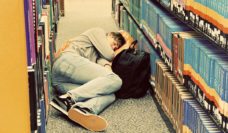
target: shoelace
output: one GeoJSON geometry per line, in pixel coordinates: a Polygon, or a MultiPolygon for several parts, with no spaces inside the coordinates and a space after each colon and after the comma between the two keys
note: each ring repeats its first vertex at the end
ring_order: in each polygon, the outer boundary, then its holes
{"type": "Polygon", "coordinates": [[[87,114],[89,113],[92,114],[94,113],[89,109],[85,107],[81,107],[76,105],[71,107],[74,108],[78,109],[84,113],[87,114]]]}
{"type": "Polygon", "coordinates": [[[66,100],[70,107],[74,105],[76,103],[69,97],[67,97],[66,100]]]}
{"type": "MultiPolygon", "coordinates": [[[[68,98],[62,99],[62,100],[66,106],[68,111],[75,103],[70,97],[66,97],[68,98]]],[[[61,98],[60,97],[60,99],[61,99],[61,98]]]]}

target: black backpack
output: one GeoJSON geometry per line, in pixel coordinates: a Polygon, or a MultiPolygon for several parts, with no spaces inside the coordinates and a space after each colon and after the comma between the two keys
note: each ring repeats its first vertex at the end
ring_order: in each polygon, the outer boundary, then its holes
{"type": "Polygon", "coordinates": [[[138,42],[134,41],[129,49],[124,50],[117,55],[114,59],[112,63],[112,68],[113,72],[117,74],[122,79],[123,83],[120,89],[115,94],[117,98],[124,98],[122,99],[131,98],[139,98],[145,95],[147,91],[151,86],[149,81],[151,72],[150,71],[150,54],[146,52],[134,49],[134,45],[138,42]]]}

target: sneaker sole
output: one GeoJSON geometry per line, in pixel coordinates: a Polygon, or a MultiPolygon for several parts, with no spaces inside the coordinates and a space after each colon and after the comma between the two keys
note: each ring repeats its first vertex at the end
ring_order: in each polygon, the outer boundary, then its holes
{"type": "Polygon", "coordinates": [[[101,117],[94,114],[86,114],[78,110],[78,109],[73,108],[68,111],[68,117],[75,122],[79,124],[85,128],[92,131],[104,131],[107,127],[108,124],[107,124],[106,120],[101,117]]]}
{"type": "Polygon", "coordinates": [[[51,101],[50,104],[50,105],[56,109],[57,110],[63,113],[63,114],[67,116],[68,114],[68,112],[62,108],[57,104],[55,102],[51,101]]]}

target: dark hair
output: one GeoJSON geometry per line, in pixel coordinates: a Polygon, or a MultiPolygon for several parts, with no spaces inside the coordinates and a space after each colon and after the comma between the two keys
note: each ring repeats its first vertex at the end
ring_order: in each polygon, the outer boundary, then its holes
{"type": "Polygon", "coordinates": [[[125,45],[126,40],[125,39],[122,35],[121,33],[117,32],[110,32],[110,34],[119,45],[121,47],[124,43],[125,45]]]}

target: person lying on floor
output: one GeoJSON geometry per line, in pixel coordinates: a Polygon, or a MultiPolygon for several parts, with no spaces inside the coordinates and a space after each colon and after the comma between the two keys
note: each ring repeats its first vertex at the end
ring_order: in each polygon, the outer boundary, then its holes
{"type": "Polygon", "coordinates": [[[122,82],[118,75],[112,72],[111,67],[111,62],[115,55],[114,51],[121,47],[125,42],[124,37],[118,32],[114,32],[106,33],[103,29],[99,28],[92,28],[83,33],[67,42],[67,43],[62,50],[57,56],[54,62],[52,69],[52,83],[57,93],[57,95],[52,102],[51,105],[60,111],[66,114],[70,119],[79,124],[85,128],[89,130],[96,131],[102,131],[107,128],[107,124],[106,120],[98,115],[100,113],[108,106],[115,101],[115,97],[114,93],[121,88],[122,82]]]}

